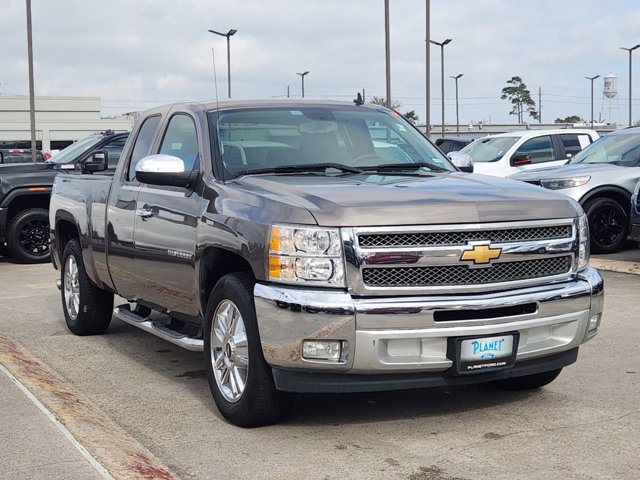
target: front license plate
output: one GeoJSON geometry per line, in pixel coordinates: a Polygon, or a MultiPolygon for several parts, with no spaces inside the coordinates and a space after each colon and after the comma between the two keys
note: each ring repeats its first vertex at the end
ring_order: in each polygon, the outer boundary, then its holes
{"type": "Polygon", "coordinates": [[[457,357],[458,373],[469,373],[480,372],[512,366],[515,361],[515,348],[517,344],[516,334],[505,334],[501,335],[488,337],[479,337],[458,339],[456,349],[458,353],[457,357]]]}

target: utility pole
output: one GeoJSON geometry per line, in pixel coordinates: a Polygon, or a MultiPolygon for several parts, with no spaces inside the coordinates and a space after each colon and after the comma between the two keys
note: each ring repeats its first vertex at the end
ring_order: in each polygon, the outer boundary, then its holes
{"type": "Polygon", "coordinates": [[[538,110],[539,122],[541,125],[542,121],[542,113],[541,94],[541,88],[539,85],[538,98],[538,110]]]}
{"type": "Polygon", "coordinates": [[[31,145],[31,155],[33,164],[37,162],[36,149],[36,136],[35,113],[35,100],[34,85],[33,58],[32,35],[31,0],[26,0],[27,28],[28,56],[29,84],[30,110],[31,145]]]}
{"type": "Polygon", "coordinates": [[[426,0],[426,42],[425,57],[426,79],[425,87],[426,89],[426,102],[425,133],[428,138],[430,134],[430,0],[426,0]]]}
{"type": "Polygon", "coordinates": [[[391,108],[392,103],[391,100],[391,78],[390,55],[390,43],[389,20],[389,0],[384,0],[385,18],[385,45],[386,67],[386,104],[387,108],[391,108]]]}

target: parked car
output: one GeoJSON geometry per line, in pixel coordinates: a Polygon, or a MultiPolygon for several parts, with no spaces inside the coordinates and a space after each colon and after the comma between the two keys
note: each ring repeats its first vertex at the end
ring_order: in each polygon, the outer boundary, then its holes
{"type": "Polygon", "coordinates": [[[580,152],[566,165],[556,168],[536,170],[515,175],[511,178],[539,185],[552,190],[556,190],[580,202],[587,214],[589,220],[591,244],[593,250],[602,253],[611,253],[619,251],[626,240],[630,230],[629,215],[629,203],[640,176],[640,127],[634,127],[610,133],[580,152]]]}
{"type": "MultiPolygon", "coordinates": [[[[32,162],[32,153],[31,149],[19,149],[0,149],[0,164],[4,164],[25,163],[32,162]]],[[[43,154],[40,150],[36,150],[36,162],[42,162],[46,160],[45,156],[43,154]]]]}
{"type": "Polygon", "coordinates": [[[637,242],[640,242],[640,179],[634,189],[631,201],[630,222],[630,233],[631,239],[637,242]]]}
{"type": "Polygon", "coordinates": [[[473,138],[455,137],[445,137],[443,138],[438,138],[435,140],[435,144],[443,153],[448,154],[448,153],[461,150],[475,140],[473,138]]]}
{"type": "Polygon", "coordinates": [[[589,265],[587,217],[575,201],[522,182],[459,173],[439,150],[397,113],[378,106],[337,102],[271,101],[177,103],[142,112],[125,146],[114,175],[59,175],[55,180],[50,206],[51,258],[60,275],[62,311],[69,330],[78,335],[103,334],[114,317],[201,355],[212,394],[223,417],[240,426],[256,426],[275,422],[288,408],[292,392],[357,392],[490,382],[507,389],[536,389],[553,381],[564,367],[576,361],[580,345],[596,336],[601,320],[604,290],[601,275],[589,265]],[[113,309],[115,293],[128,301],[113,309]]]}
{"type": "Polygon", "coordinates": [[[43,262],[49,260],[49,228],[48,211],[50,194],[55,176],[62,171],[86,172],[92,170],[92,164],[98,157],[107,161],[107,173],[112,174],[126,140],[128,133],[107,131],[102,133],[91,135],[72,144],[47,161],[38,163],[31,163],[30,152],[28,163],[0,165],[0,255],[12,257],[16,260],[25,263],[43,262]]]}
{"type": "Polygon", "coordinates": [[[495,176],[504,177],[528,170],[562,165],[584,148],[599,138],[598,133],[593,130],[583,129],[559,129],[557,130],[535,130],[517,131],[493,135],[478,139],[460,150],[460,155],[469,155],[474,165],[474,172],[495,176]]]}

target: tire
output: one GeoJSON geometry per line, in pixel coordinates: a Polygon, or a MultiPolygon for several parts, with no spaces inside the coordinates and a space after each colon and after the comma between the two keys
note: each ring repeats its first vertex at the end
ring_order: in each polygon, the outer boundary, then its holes
{"type": "Polygon", "coordinates": [[[562,370],[562,368],[536,374],[510,378],[493,382],[493,385],[503,390],[514,391],[535,389],[540,388],[550,383],[558,377],[562,370]]]}
{"type": "Polygon", "coordinates": [[[276,390],[272,373],[263,356],[252,295],[254,281],[251,276],[243,273],[224,275],[217,283],[210,296],[206,310],[204,336],[205,366],[208,381],[215,403],[223,417],[233,424],[242,427],[254,427],[276,423],[281,417],[289,403],[292,394],[276,390]]]}
{"type": "Polygon", "coordinates": [[[49,239],[49,219],[47,210],[40,208],[30,208],[17,213],[11,220],[7,229],[6,243],[10,254],[17,260],[24,263],[39,263],[48,261],[50,256],[49,239]]]}
{"type": "Polygon", "coordinates": [[[4,243],[1,243],[0,246],[0,257],[9,258],[11,256],[9,251],[7,247],[4,243]]]}
{"type": "Polygon", "coordinates": [[[101,334],[107,330],[111,321],[114,295],[110,292],[100,289],[92,283],[88,276],[83,262],[80,244],[77,239],[72,239],[67,244],[62,255],[61,274],[62,287],[61,292],[62,306],[67,326],[72,333],[81,336],[101,334]]]}
{"type": "Polygon", "coordinates": [[[629,220],[627,211],[616,201],[610,198],[604,197],[586,203],[585,208],[589,223],[591,249],[596,253],[614,253],[621,250],[627,238],[629,225],[629,220]]]}

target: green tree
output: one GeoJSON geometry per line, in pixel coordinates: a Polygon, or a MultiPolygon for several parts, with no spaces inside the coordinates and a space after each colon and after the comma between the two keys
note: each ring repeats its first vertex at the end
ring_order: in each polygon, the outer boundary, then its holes
{"type": "Polygon", "coordinates": [[[578,123],[582,121],[582,119],[577,115],[571,115],[564,118],[556,118],[554,122],[555,123],[578,123]]]}
{"type": "Polygon", "coordinates": [[[404,118],[413,123],[414,125],[418,123],[419,119],[418,115],[416,114],[414,110],[412,110],[403,114],[404,118]]]}
{"type": "MultiPolygon", "coordinates": [[[[387,106],[386,99],[382,97],[378,97],[374,96],[370,102],[371,103],[376,105],[387,106]]],[[[395,110],[399,109],[402,106],[400,102],[396,100],[392,100],[391,103],[391,108],[395,110]]]]}
{"type": "Polygon", "coordinates": [[[513,106],[510,114],[518,116],[518,123],[523,123],[523,118],[525,112],[534,119],[538,119],[540,114],[536,111],[535,104],[527,87],[519,76],[514,76],[509,80],[507,82],[507,86],[502,89],[501,99],[510,101],[513,106]]]}

